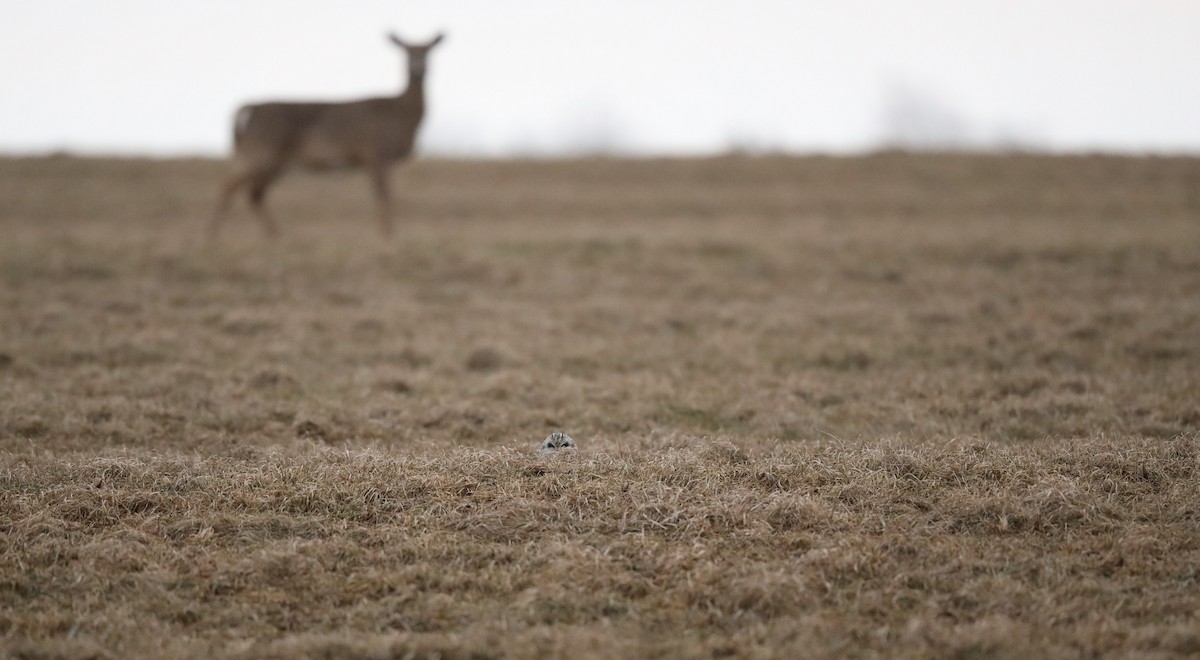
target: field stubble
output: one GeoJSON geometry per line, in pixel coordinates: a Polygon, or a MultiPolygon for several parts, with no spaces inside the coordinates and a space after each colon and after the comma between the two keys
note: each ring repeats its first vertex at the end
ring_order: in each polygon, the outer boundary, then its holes
{"type": "Polygon", "coordinates": [[[417,162],[396,177],[403,219],[398,237],[379,240],[362,178],[294,176],[275,190],[284,238],[264,241],[243,208],[216,245],[204,245],[203,228],[223,166],[207,161],[0,159],[0,470],[0,632],[12,655],[402,656],[408,652],[450,655],[996,655],[1183,654],[1199,652],[1200,478],[1200,162],[1188,159],[913,156],[891,154],[861,158],[725,158],[693,161],[417,162]],[[537,440],[562,428],[582,442],[579,457],[543,462],[532,457],[537,440]]]}

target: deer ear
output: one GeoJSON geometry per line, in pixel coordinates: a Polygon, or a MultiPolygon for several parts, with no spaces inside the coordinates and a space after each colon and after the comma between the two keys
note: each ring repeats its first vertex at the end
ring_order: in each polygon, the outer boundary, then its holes
{"type": "Polygon", "coordinates": [[[389,40],[396,45],[402,48],[408,48],[408,45],[399,37],[393,32],[388,35],[389,40]]]}

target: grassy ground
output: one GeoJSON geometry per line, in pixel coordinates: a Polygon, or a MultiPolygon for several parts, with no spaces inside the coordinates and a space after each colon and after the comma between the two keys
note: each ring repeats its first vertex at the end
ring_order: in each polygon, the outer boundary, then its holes
{"type": "Polygon", "coordinates": [[[415,162],[396,175],[402,228],[390,241],[378,237],[365,181],[354,175],[285,178],[273,199],[285,236],[268,242],[242,208],[212,245],[203,230],[224,165],[205,161],[0,159],[0,653],[23,657],[223,656],[266,657],[542,656],[1168,656],[1200,653],[1200,160],[886,155],[848,159],[729,158],[685,161],[415,162]],[[562,429],[581,442],[579,455],[539,461],[532,450],[548,432],[562,429]]]}

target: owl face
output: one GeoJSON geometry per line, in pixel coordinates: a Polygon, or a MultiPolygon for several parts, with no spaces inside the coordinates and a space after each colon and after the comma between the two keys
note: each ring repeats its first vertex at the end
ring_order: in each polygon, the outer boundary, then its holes
{"type": "Polygon", "coordinates": [[[551,434],[540,444],[539,455],[545,455],[562,450],[573,450],[577,449],[576,443],[571,437],[564,433],[560,432],[556,432],[551,434]]]}

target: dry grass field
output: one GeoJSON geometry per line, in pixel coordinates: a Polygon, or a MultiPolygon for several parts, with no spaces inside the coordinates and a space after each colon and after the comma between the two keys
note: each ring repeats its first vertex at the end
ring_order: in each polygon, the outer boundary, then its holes
{"type": "Polygon", "coordinates": [[[203,160],[0,159],[0,654],[21,658],[228,657],[1166,657],[1200,655],[1200,161],[1194,159],[880,154],[861,158],[729,158],[660,161],[414,162],[396,174],[400,231],[381,240],[362,175],[291,175],[272,194],[284,236],[267,241],[241,205],[212,245],[203,231],[225,165],[203,160]],[[574,435],[581,452],[538,460],[535,444],[554,429],[574,435]]]}

